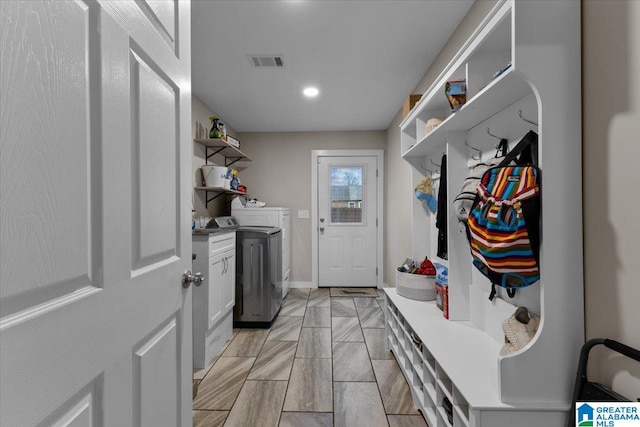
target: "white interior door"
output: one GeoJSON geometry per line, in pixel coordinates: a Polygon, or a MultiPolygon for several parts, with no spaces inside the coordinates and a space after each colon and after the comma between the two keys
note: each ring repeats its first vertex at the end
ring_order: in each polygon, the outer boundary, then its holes
{"type": "Polygon", "coordinates": [[[378,184],[377,175],[377,156],[354,157],[344,156],[337,157],[323,156],[318,158],[318,272],[319,286],[324,287],[334,286],[345,287],[375,287],[377,283],[377,205],[378,184]]]}
{"type": "Polygon", "coordinates": [[[188,2],[142,0],[129,2],[55,1],[6,1],[0,3],[1,52],[0,237],[0,426],[70,425],[75,426],[191,426],[191,289],[182,289],[181,274],[191,266],[190,207],[190,7],[188,2]]]}

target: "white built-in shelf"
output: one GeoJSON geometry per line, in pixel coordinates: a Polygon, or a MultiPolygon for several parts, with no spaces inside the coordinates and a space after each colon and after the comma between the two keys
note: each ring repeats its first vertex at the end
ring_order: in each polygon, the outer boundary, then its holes
{"type": "MultiPolygon", "coordinates": [[[[514,406],[501,402],[498,386],[498,365],[499,353],[502,345],[472,323],[467,321],[452,321],[445,319],[441,310],[437,308],[434,301],[418,301],[399,296],[395,288],[385,288],[385,293],[417,335],[450,380],[461,393],[470,406],[476,409],[490,409],[510,408],[514,406]]],[[[553,409],[564,410],[568,409],[567,405],[556,402],[546,402],[530,401],[520,403],[519,408],[532,410],[541,409],[553,409]]]]}
{"type": "MultiPolygon", "coordinates": [[[[431,154],[436,150],[442,147],[446,142],[447,133],[454,131],[466,131],[481,123],[531,93],[531,87],[514,70],[510,69],[490,83],[456,112],[446,119],[430,133],[425,136],[403,154],[403,158],[420,157],[431,154]]],[[[417,131],[415,121],[409,121],[405,126],[404,132],[411,134],[415,137],[417,131]]],[[[420,118],[420,110],[415,115],[420,118]]]]}
{"type": "MultiPolygon", "coordinates": [[[[447,215],[449,321],[432,302],[414,301],[398,296],[395,290],[387,290],[387,302],[396,308],[398,312],[387,311],[387,340],[411,386],[415,405],[420,407],[432,427],[451,427],[441,409],[443,396],[453,397],[454,415],[453,427],[512,427],[516,418],[518,425],[563,425],[569,410],[577,357],[584,340],[584,324],[566,319],[583,319],[582,226],[580,219],[581,193],[574,190],[581,187],[580,40],[580,2],[535,2],[524,0],[497,0],[494,7],[428,89],[400,125],[400,154],[411,166],[411,182],[414,187],[427,175],[434,177],[437,186],[443,183],[434,175],[439,167],[435,165],[446,152],[447,207],[451,205],[479,154],[482,159],[495,157],[495,143],[504,138],[512,147],[531,129],[538,134],[538,164],[547,183],[541,193],[542,216],[540,262],[540,280],[511,299],[501,292],[493,302],[488,300],[489,281],[474,268],[466,234],[458,229],[455,213],[449,208],[447,215]],[[503,357],[499,353],[503,343],[502,324],[518,306],[525,306],[543,319],[534,338],[522,349],[503,357]],[[466,103],[455,113],[451,112],[445,93],[446,81],[466,79],[466,103]],[[577,215],[545,218],[551,205],[556,212],[576,211],[577,215]],[[427,134],[425,127],[431,118],[442,118],[441,124],[427,134]],[[424,345],[411,343],[411,332],[418,335],[424,345]],[[422,375],[423,382],[414,381],[422,375]]],[[[410,257],[437,259],[439,230],[434,217],[420,201],[413,199],[411,206],[412,241],[410,257]]]]}

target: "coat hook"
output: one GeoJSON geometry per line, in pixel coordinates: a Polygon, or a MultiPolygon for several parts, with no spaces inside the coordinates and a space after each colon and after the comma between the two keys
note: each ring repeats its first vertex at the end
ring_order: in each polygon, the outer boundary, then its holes
{"type": "Polygon", "coordinates": [[[436,166],[436,173],[438,174],[440,173],[439,166],[437,163],[433,162],[433,161],[430,157],[429,159],[430,163],[435,166],[436,166]]]}
{"type": "Polygon", "coordinates": [[[518,110],[518,114],[520,118],[524,121],[533,125],[537,127],[539,125],[536,122],[529,120],[522,115],[522,109],[518,110]]]}
{"type": "Polygon", "coordinates": [[[499,140],[500,140],[504,139],[500,137],[495,135],[490,132],[490,128],[488,126],[486,129],[488,135],[493,136],[491,137],[495,138],[499,140]]]}
{"type": "Polygon", "coordinates": [[[431,170],[427,168],[421,163],[420,166],[421,169],[426,172],[429,173],[430,176],[433,176],[433,171],[431,171],[431,170]]]}
{"type": "Polygon", "coordinates": [[[481,150],[476,148],[469,145],[465,139],[464,143],[466,146],[478,152],[477,157],[477,159],[472,153],[471,158],[474,160],[481,160],[481,150]]]}

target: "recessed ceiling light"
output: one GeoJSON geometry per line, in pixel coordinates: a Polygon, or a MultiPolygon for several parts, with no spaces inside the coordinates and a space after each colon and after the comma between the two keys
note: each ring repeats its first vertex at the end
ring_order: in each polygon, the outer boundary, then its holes
{"type": "Polygon", "coordinates": [[[308,87],[303,90],[303,94],[307,97],[311,97],[309,98],[315,97],[319,94],[319,90],[317,88],[313,87],[308,87]]]}

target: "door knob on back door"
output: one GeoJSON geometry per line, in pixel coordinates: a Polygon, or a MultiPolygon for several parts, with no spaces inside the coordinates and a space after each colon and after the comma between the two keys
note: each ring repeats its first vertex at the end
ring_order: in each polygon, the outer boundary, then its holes
{"type": "Polygon", "coordinates": [[[324,232],[325,228],[324,230],[324,227],[320,227],[319,230],[321,233],[324,232]]]}
{"type": "Polygon", "coordinates": [[[192,283],[197,287],[198,287],[203,283],[204,279],[203,275],[199,272],[192,275],[190,270],[183,272],[182,279],[182,285],[184,289],[188,288],[191,284],[192,283]]]}

